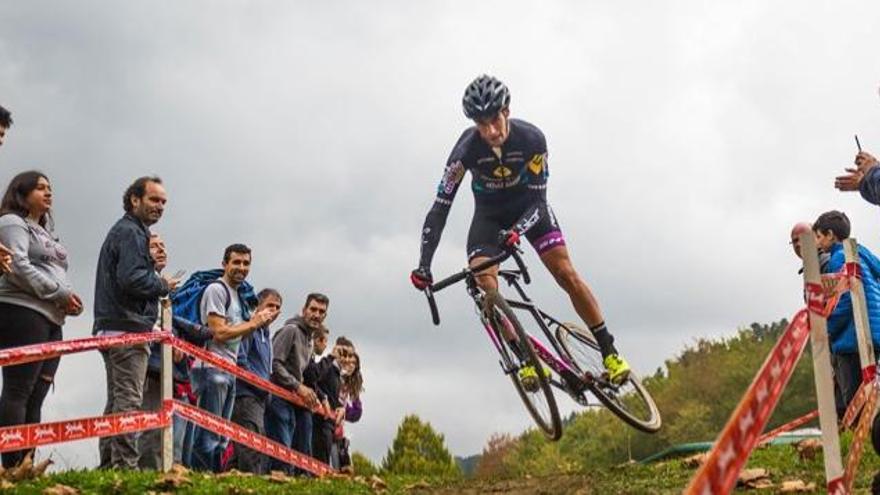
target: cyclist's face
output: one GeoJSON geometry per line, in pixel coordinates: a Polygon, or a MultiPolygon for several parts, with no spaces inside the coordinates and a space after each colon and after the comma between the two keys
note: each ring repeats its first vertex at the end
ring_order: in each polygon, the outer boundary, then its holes
{"type": "Polygon", "coordinates": [[[509,109],[505,108],[493,117],[481,120],[475,120],[476,126],[482,139],[488,144],[493,147],[499,147],[505,142],[509,135],[509,128],[508,123],[509,109]]]}

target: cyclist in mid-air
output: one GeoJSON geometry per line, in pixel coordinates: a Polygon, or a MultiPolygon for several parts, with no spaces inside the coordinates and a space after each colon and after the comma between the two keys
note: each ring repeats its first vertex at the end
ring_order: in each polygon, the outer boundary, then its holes
{"type": "MultiPolygon", "coordinates": [[[[577,313],[596,337],[610,381],[621,384],[629,376],[630,367],[616,350],[597,301],[589,287],[574,268],[562,232],[546,198],[548,170],[546,141],[542,132],[535,126],[522,120],[509,118],[510,93],[506,85],[492,76],[481,75],[466,88],[463,98],[464,114],[476,124],[465,130],[454,147],[445,167],[435,201],[426,218],[422,232],[421,253],[418,268],[411,272],[411,283],[421,291],[432,283],[431,262],[446,222],[453,200],[467,170],[471,171],[475,210],[468,236],[467,249],[470,266],[474,266],[502,252],[502,244],[513,247],[522,235],[527,238],[557,282],[568,294],[577,313]],[[507,231],[501,240],[498,235],[501,230],[507,231]]],[[[477,284],[486,292],[497,290],[498,265],[477,275],[477,284]]],[[[537,375],[536,370],[525,368],[519,372],[521,376],[537,375]]]]}

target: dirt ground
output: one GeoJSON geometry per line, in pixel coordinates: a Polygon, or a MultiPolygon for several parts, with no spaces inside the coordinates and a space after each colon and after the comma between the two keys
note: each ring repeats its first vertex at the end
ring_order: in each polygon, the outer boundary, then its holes
{"type": "Polygon", "coordinates": [[[415,494],[436,495],[467,495],[490,494],[530,495],[534,494],[543,495],[585,495],[592,493],[588,487],[589,479],[581,475],[561,475],[559,476],[497,481],[476,481],[472,480],[466,483],[440,487],[434,487],[427,489],[418,489],[411,492],[415,494]]]}

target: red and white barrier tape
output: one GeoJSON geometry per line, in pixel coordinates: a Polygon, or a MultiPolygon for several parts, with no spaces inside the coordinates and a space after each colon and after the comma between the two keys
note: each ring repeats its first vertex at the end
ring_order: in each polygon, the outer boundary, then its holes
{"type": "Polygon", "coordinates": [[[165,427],[171,425],[171,404],[169,403],[159,411],[138,411],[65,421],[20,425],[0,428],[0,452],[5,452],[33,448],[44,445],[98,437],[112,436],[165,427]]]}
{"type": "MultiPolygon", "coordinates": [[[[175,401],[167,401],[161,411],[140,411],[49,423],[29,424],[0,428],[0,452],[28,449],[43,445],[97,437],[113,436],[169,426],[173,412],[205,428],[268,455],[299,467],[320,476],[332,472],[332,468],[310,457],[294,451],[253,432],[190,405],[175,401]]],[[[110,337],[96,337],[24,346],[0,351],[0,366],[11,366],[49,359],[72,353],[159,342],[168,344],[207,363],[215,366],[262,389],[301,407],[307,407],[304,400],[298,395],[286,390],[207,351],[175,337],[169,332],[143,332],[110,337]]],[[[328,418],[333,416],[320,405],[309,409],[328,418]]]]}
{"type": "Polygon", "coordinates": [[[758,441],[758,446],[763,445],[772,440],[781,434],[788,432],[806,424],[818,418],[819,414],[819,410],[815,410],[788,423],[763,434],[758,441]]]}
{"type": "Polygon", "coordinates": [[[757,444],[763,430],[782,393],[807,342],[809,335],[808,311],[804,309],[797,313],[772,350],[715,443],[709,457],[696,474],[685,491],[688,494],[712,494],[729,493],[735,485],[738,475],[750,454],[757,444]]]}
{"type": "Polygon", "coordinates": [[[829,316],[835,308],[840,297],[851,288],[851,278],[860,278],[860,269],[858,264],[851,262],[847,262],[839,272],[821,275],[821,284],[813,283],[805,283],[805,294],[807,301],[807,305],[810,310],[824,317],[829,316]]]}
{"type": "MultiPolygon", "coordinates": [[[[118,347],[157,342],[168,342],[176,348],[205,362],[215,366],[260,388],[301,407],[308,408],[305,402],[300,396],[254,374],[240,368],[236,364],[226,361],[212,353],[173,336],[168,332],[142,332],[109,337],[95,337],[30,345],[0,351],[0,367],[18,365],[57,357],[68,354],[94,350],[101,350],[118,347]]],[[[308,409],[331,419],[333,414],[324,411],[320,404],[308,409]]]]}
{"type": "Polygon", "coordinates": [[[283,445],[217,416],[204,411],[196,407],[174,400],[174,413],[204,428],[264,454],[306,470],[318,476],[322,476],[334,472],[330,466],[313,458],[295,451],[283,445]]]}
{"type": "Polygon", "coordinates": [[[11,366],[49,359],[68,354],[94,350],[101,350],[118,347],[149,343],[166,340],[172,335],[168,332],[142,332],[110,337],[95,337],[30,345],[7,349],[0,351],[0,367],[11,366]]]}
{"type": "Polygon", "coordinates": [[[841,421],[841,426],[847,429],[851,427],[854,421],[865,404],[866,404],[871,392],[871,389],[875,387],[874,382],[863,382],[850,402],[844,415],[841,421]]]}
{"type": "Polygon", "coordinates": [[[877,386],[873,383],[869,383],[867,388],[869,392],[864,404],[864,409],[854,434],[852,443],[847,458],[844,480],[845,493],[851,493],[856,471],[860,462],[863,451],[864,443],[873,421],[877,403],[877,397],[878,393],[877,386]]]}
{"type": "Polygon", "coordinates": [[[863,383],[874,382],[877,376],[877,367],[876,363],[872,363],[862,369],[862,375],[863,383]]]}
{"type": "Polygon", "coordinates": [[[176,337],[171,337],[171,344],[176,348],[204,362],[212,365],[278,397],[282,398],[298,406],[309,409],[317,414],[333,419],[332,413],[326,411],[320,404],[310,408],[306,404],[304,400],[298,395],[239,367],[234,363],[225,360],[205,349],[193,345],[176,337]]]}

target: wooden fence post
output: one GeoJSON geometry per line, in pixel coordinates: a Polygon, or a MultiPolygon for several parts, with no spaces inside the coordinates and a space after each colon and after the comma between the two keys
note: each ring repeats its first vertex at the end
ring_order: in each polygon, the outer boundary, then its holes
{"type": "MultiPolygon", "coordinates": [[[[161,371],[160,375],[161,387],[161,403],[163,408],[166,403],[173,398],[172,389],[173,384],[172,367],[172,347],[170,343],[164,342],[161,345],[161,371]]],[[[171,470],[174,459],[173,442],[173,420],[168,426],[162,429],[161,450],[161,471],[166,472],[171,470]]],[[[170,300],[166,299],[162,303],[162,307],[161,326],[163,331],[172,332],[172,310],[170,300]]]]}
{"type": "MultiPolygon", "coordinates": [[[[819,417],[824,453],[825,472],[829,493],[837,492],[837,487],[843,488],[843,468],[838,431],[838,421],[835,402],[830,350],[827,329],[827,318],[812,309],[809,314],[812,356],[816,386],[819,417]]],[[[804,265],[804,281],[807,288],[808,308],[813,306],[809,304],[810,299],[818,295],[810,293],[809,286],[823,288],[816,242],[812,231],[800,235],[801,252],[804,265]]]]}

